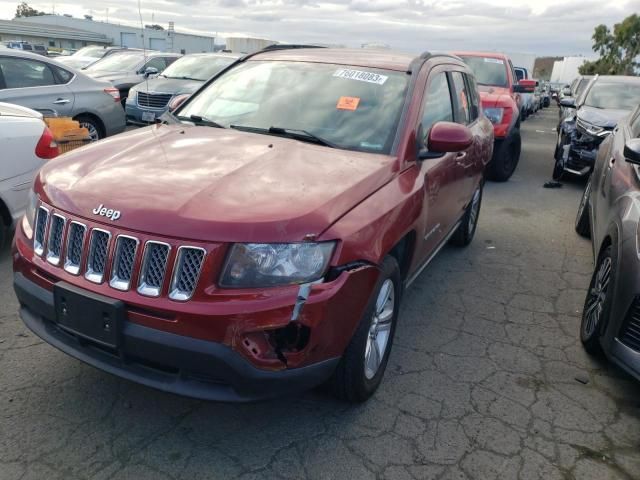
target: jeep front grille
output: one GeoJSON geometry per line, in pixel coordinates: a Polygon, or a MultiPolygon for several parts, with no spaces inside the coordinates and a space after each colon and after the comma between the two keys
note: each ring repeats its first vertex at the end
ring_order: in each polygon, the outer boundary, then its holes
{"type": "Polygon", "coordinates": [[[155,240],[149,240],[142,242],[137,237],[121,234],[114,234],[107,229],[93,228],[73,219],[67,220],[67,215],[43,205],[37,209],[34,230],[34,253],[39,256],[43,256],[49,264],[60,267],[70,274],[75,275],[83,274],[85,279],[96,284],[101,284],[106,281],[111,288],[122,291],[133,290],[144,296],[153,297],[160,296],[167,280],[168,286],[168,297],[175,301],[186,301],[192,298],[197,288],[207,253],[204,248],[188,245],[174,247],[167,243],[155,240]],[[177,248],[175,259],[171,254],[173,248],[177,248]]]}
{"type": "Polygon", "coordinates": [[[50,230],[47,247],[47,253],[46,257],[49,262],[54,265],[59,265],[62,253],[62,244],[65,222],[66,224],[66,219],[58,214],[53,214],[51,221],[50,230]]]}
{"type": "Polygon", "coordinates": [[[620,332],[619,340],[628,347],[640,353],[640,297],[636,297],[628,312],[620,332]]]}
{"type": "Polygon", "coordinates": [[[110,285],[114,288],[125,291],[129,289],[133,273],[134,264],[139,241],[136,238],[122,235],[119,235],[116,241],[116,246],[113,263],[110,285]]]}
{"type": "Polygon", "coordinates": [[[204,249],[189,247],[180,247],[176,260],[175,266],[169,293],[169,297],[174,300],[185,301],[191,298],[195,290],[199,277],[205,253],[204,249]]]}
{"type": "Polygon", "coordinates": [[[42,255],[44,251],[46,230],[48,221],[49,213],[48,208],[40,207],[37,214],[35,231],[34,238],[34,251],[38,256],[42,255]]]}
{"type": "Polygon", "coordinates": [[[87,262],[87,270],[85,274],[85,278],[90,281],[99,284],[103,281],[106,268],[108,252],[109,242],[111,235],[109,232],[99,229],[93,229],[90,236],[88,257],[87,262]]]}
{"type": "Polygon", "coordinates": [[[80,271],[86,230],[86,226],[77,222],[71,222],[68,233],[66,249],[66,256],[64,265],[64,269],[68,272],[74,275],[78,275],[80,271]]]}
{"type": "Polygon", "coordinates": [[[159,296],[162,288],[166,270],[168,257],[170,249],[170,245],[160,242],[151,241],[146,243],[142,267],[141,269],[138,287],[138,292],[143,295],[155,297],[159,296]]]}

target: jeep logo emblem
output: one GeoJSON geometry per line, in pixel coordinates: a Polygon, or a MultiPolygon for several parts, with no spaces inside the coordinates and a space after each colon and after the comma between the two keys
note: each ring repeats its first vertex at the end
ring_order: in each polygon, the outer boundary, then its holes
{"type": "Polygon", "coordinates": [[[92,210],[93,214],[105,217],[110,219],[114,221],[118,220],[121,216],[121,212],[117,210],[109,209],[102,204],[101,204],[96,208],[92,210]]]}

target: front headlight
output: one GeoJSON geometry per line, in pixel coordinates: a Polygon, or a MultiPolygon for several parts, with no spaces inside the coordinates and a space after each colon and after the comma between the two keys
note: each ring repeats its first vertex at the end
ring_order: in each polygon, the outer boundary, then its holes
{"type": "Polygon", "coordinates": [[[504,108],[485,108],[484,111],[486,117],[490,120],[492,124],[496,125],[501,123],[503,118],[504,112],[504,108]]]}
{"type": "Polygon", "coordinates": [[[227,259],[220,281],[221,287],[240,288],[252,288],[309,283],[321,279],[325,274],[336,242],[324,242],[321,243],[263,244],[254,243],[233,245],[227,259]]]}
{"type": "Polygon", "coordinates": [[[38,197],[32,188],[29,193],[28,203],[26,211],[22,221],[23,230],[28,239],[32,239],[36,212],[38,204],[38,197]]]}

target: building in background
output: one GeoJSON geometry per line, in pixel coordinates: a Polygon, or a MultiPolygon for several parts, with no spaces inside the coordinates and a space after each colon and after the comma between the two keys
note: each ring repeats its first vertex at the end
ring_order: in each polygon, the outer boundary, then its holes
{"type": "Polygon", "coordinates": [[[577,56],[564,57],[563,60],[554,62],[553,70],[552,72],[550,81],[553,83],[559,83],[570,84],[579,74],[579,68],[582,64],[591,59],[587,57],[577,56]]]}
{"type": "Polygon", "coordinates": [[[267,39],[247,37],[227,37],[225,49],[234,53],[245,54],[250,54],[272,45],[280,43],[277,41],[267,39]]]}
{"type": "Polygon", "coordinates": [[[50,49],[76,49],[90,44],[101,45],[111,45],[111,39],[103,34],[90,31],[60,26],[41,23],[34,23],[0,20],[0,43],[3,44],[10,41],[24,41],[36,45],[43,45],[50,49]]]}
{"type": "Polygon", "coordinates": [[[505,52],[511,60],[514,67],[519,67],[524,68],[527,70],[529,78],[533,78],[534,67],[537,56],[538,55],[530,53],[512,52],[505,52]]]}
{"type": "Polygon", "coordinates": [[[31,42],[49,46],[56,41],[65,45],[61,46],[56,43],[55,47],[64,48],[80,48],[89,44],[106,44],[134,48],[146,48],[161,51],[170,51],[178,53],[188,53],[211,52],[215,51],[215,36],[204,36],[177,32],[173,29],[141,28],[98,21],[88,18],[76,18],[64,15],[43,15],[15,19],[4,23],[11,23],[13,31],[5,33],[0,24],[0,33],[1,41],[22,40],[30,41],[29,38],[36,38],[33,34],[34,28],[49,29],[52,33],[55,28],[62,34],[67,30],[69,38],[52,38],[48,36],[37,37],[43,41],[31,42]],[[83,39],[73,38],[72,32],[90,33],[103,40],[83,39]]]}

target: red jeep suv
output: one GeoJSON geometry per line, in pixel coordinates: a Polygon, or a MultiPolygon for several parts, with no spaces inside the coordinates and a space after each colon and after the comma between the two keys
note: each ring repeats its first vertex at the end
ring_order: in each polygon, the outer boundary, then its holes
{"type": "Polygon", "coordinates": [[[520,124],[521,98],[520,93],[524,93],[526,88],[518,84],[513,65],[509,57],[502,53],[458,52],[456,54],[469,66],[474,73],[479,87],[483,110],[494,126],[495,143],[492,160],[487,170],[487,177],[492,180],[503,182],[509,180],[518,165],[521,149],[520,124]]]}
{"type": "Polygon", "coordinates": [[[417,58],[392,52],[278,46],[241,59],[212,79],[160,123],[96,143],[63,156],[44,166],[34,184],[30,207],[16,233],[13,250],[14,284],[25,325],[48,343],[85,362],[113,374],[166,391],[212,400],[241,401],[259,399],[327,383],[341,399],[363,402],[378,388],[391,348],[403,292],[447,241],[463,246],[472,241],[480,210],[484,169],[492,154],[493,128],[482,114],[471,70],[454,56],[425,54],[417,58]]]}

